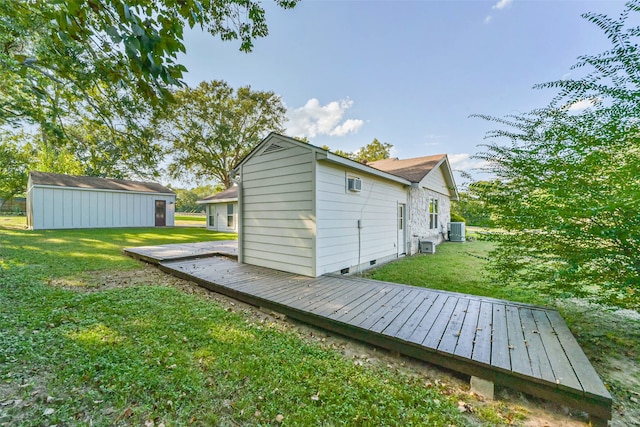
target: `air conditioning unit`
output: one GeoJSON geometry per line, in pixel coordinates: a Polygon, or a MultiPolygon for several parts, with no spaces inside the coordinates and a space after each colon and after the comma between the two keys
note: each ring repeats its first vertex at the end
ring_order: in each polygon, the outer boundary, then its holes
{"type": "Polygon", "coordinates": [[[435,254],[436,246],[436,244],[432,241],[420,241],[419,244],[419,249],[420,253],[433,254],[435,254]]]}
{"type": "Polygon", "coordinates": [[[348,190],[351,191],[356,192],[360,192],[362,189],[362,182],[360,178],[348,178],[348,190]]]}
{"type": "Polygon", "coordinates": [[[464,237],[466,236],[465,223],[463,222],[450,222],[449,225],[449,240],[452,242],[465,242],[466,238],[464,237]]]}

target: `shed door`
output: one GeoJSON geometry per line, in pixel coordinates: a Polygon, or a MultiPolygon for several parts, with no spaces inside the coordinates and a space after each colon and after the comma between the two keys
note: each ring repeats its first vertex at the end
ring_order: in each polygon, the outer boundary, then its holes
{"type": "Polygon", "coordinates": [[[155,203],[155,226],[166,226],[166,201],[164,200],[156,200],[155,203]]]}
{"type": "Polygon", "coordinates": [[[398,244],[397,242],[398,255],[402,255],[406,254],[406,205],[401,203],[402,204],[398,204],[398,237],[397,235],[398,244]]]}

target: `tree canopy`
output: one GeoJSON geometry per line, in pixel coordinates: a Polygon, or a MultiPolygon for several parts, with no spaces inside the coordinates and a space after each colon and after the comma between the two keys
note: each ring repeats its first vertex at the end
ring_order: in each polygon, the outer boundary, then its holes
{"type": "Polygon", "coordinates": [[[506,280],[519,280],[524,284],[547,287],[558,294],[585,296],[601,302],[636,308],[640,307],[640,188],[640,54],[637,48],[640,30],[631,24],[640,11],[640,1],[630,1],[618,19],[591,13],[582,16],[602,29],[611,42],[611,49],[598,55],[580,57],[574,69],[587,71],[585,77],[542,84],[538,88],[555,88],[559,92],[548,106],[528,113],[504,118],[483,117],[500,125],[500,129],[490,132],[487,137],[500,141],[486,145],[479,157],[489,162],[489,171],[497,175],[499,184],[485,188],[484,198],[498,225],[508,232],[494,235],[501,245],[492,258],[495,270],[506,280]],[[506,139],[510,145],[500,143],[506,139]]]}
{"type": "Polygon", "coordinates": [[[390,151],[393,145],[389,143],[384,143],[380,142],[376,137],[372,142],[366,145],[354,153],[352,158],[359,162],[367,162],[379,160],[386,159],[390,157],[390,151]]]}
{"type": "Polygon", "coordinates": [[[191,213],[198,212],[204,212],[206,205],[197,203],[197,201],[206,197],[224,190],[221,184],[216,186],[210,185],[199,186],[191,189],[171,188],[176,194],[176,206],[175,208],[176,212],[187,212],[191,213]]]}
{"type": "Polygon", "coordinates": [[[486,203],[483,197],[486,192],[491,190],[494,185],[500,184],[492,181],[478,181],[471,182],[466,190],[459,190],[458,195],[458,200],[451,203],[451,213],[458,215],[463,218],[468,225],[483,227],[493,227],[495,224],[491,217],[491,212],[486,203]]]}
{"type": "Polygon", "coordinates": [[[23,145],[18,144],[14,135],[4,133],[0,135],[0,199],[7,200],[25,191],[27,184],[29,165],[31,154],[29,149],[23,145]]]}
{"type": "Polygon", "coordinates": [[[272,92],[262,91],[253,91],[250,86],[241,87],[234,91],[226,82],[221,81],[201,82],[196,88],[184,88],[175,92],[175,101],[158,120],[164,138],[168,144],[172,160],[170,166],[171,175],[177,178],[192,175],[198,179],[219,181],[228,188],[233,184],[229,175],[230,170],[256,146],[270,131],[282,132],[286,110],[279,96],[272,92]]]}
{"type": "Polygon", "coordinates": [[[390,157],[390,151],[393,147],[393,145],[389,143],[382,143],[376,137],[372,142],[362,147],[358,150],[352,153],[341,150],[332,150],[326,145],[321,148],[323,148],[341,156],[360,162],[367,162],[385,159],[390,157]]]}
{"type": "MultiPolygon", "coordinates": [[[[241,51],[251,51],[254,39],[268,35],[264,9],[257,0],[227,0],[222,2],[209,0],[138,0],[134,3],[123,0],[56,1],[40,0],[2,0],[0,7],[0,125],[29,122],[60,131],[62,118],[67,115],[82,112],[113,126],[133,108],[148,104],[155,105],[170,97],[170,87],[179,84],[186,67],[177,62],[177,54],[186,52],[183,40],[185,28],[199,27],[224,40],[239,40],[241,51]]],[[[294,7],[298,0],[274,0],[284,8],[294,7]]]]}

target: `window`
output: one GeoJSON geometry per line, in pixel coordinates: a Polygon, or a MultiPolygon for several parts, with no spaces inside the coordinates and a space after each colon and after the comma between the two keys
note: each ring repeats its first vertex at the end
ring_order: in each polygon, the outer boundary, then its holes
{"type": "Polygon", "coordinates": [[[227,227],[229,228],[233,228],[234,226],[234,214],[233,203],[229,203],[228,205],[227,203],[227,227]]]}
{"type": "Polygon", "coordinates": [[[438,198],[429,197],[428,207],[429,217],[429,229],[438,229],[438,198]]]}
{"type": "Polygon", "coordinates": [[[209,205],[208,208],[208,223],[209,227],[214,227],[215,225],[215,216],[214,218],[215,210],[215,205],[209,205]]]}

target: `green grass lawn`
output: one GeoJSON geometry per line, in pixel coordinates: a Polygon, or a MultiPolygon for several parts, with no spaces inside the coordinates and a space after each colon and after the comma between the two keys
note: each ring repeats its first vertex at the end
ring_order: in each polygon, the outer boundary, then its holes
{"type": "Polygon", "coordinates": [[[405,258],[397,262],[391,263],[366,273],[366,277],[380,280],[407,284],[423,287],[477,295],[535,304],[550,304],[551,300],[537,291],[517,286],[508,286],[492,282],[486,270],[486,266],[490,251],[494,248],[494,243],[487,241],[472,241],[474,242],[458,243],[446,242],[438,245],[434,255],[421,255],[405,258]]]}
{"type": "Polygon", "coordinates": [[[20,229],[24,229],[27,227],[27,223],[26,216],[4,216],[0,215],[0,227],[20,229]]]}
{"type": "Polygon", "coordinates": [[[182,215],[176,212],[175,216],[175,220],[178,221],[199,222],[206,222],[206,217],[204,214],[200,215],[182,215]]]}
{"type": "MultiPolygon", "coordinates": [[[[251,425],[287,425],[440,426],[478,424],[477,418],[463,417],[458,410],[458,397],[439,385],[433,386],[423,377],[380,367],[356,364],[339,353],[303,338],[297,330],[284,328],[276,322],[261,322],[242,311],[235,311],[202,294],[190,294],[166,283],[162,273],[146,282],[130,282],[133,273],[144,271],[142,264],[121,255],[122,247],[232,238],[236,236],[192,228],[26,231],[0,226],[0,424],[28,426],[57,425],[160,425],[170,426],[251,425]],[[106,280],[120,282],[118,287],[100,286],[106,280]]],[[[493,425],[495,414],[483,415],[486,422],[493,425]]]]}

